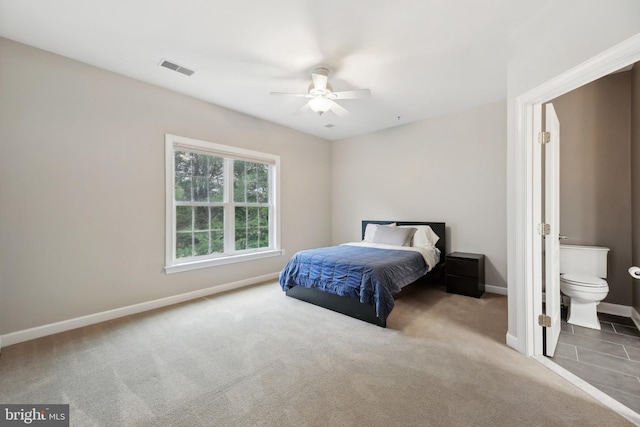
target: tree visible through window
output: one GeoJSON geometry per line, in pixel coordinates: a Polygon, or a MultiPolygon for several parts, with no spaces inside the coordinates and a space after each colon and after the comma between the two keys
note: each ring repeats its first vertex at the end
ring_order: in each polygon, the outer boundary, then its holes
{"type": "Polygon", "coordinates": [[[175,139],[182,140],[186,139],[167,135],[167,152],[171,147],[173,188],[167,193],[172,195],[172,218],[168,218],[168,224],[172,222],[171,264],[217,258],[255,251],[276,249],[275,220],[274,176],[277,162],[271,158],[248,160],[233,152],[233,148],[211,144],[214,148],[209,154],[201,141],[192,147],[186,142],[175,143],[175,139]],[[220,147],[230,148],[228,156],[220,147]]]}

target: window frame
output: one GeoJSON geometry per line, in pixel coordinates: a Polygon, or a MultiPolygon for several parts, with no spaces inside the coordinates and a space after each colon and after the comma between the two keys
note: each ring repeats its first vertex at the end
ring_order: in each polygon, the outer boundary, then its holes
{"type": "Polygon", "coordinates": [[[166,243],[165,254],[165,272],[168,274],[197,269],[253,260],[282,255],[280,244],[280,193],[279,188],[280,156],[236,147],[169,134],[165,134],[165,190],[166,196],[165,219],[165,239],[166,243]],[[269,248],[237,250],[228,243],[234,240],[225,238],[224,252],[205,256],[176,259],[176,207],[181,205],[175,201],[175,163],[174,153],[177,149],[196,153],[223,158],[225,163],[224,203],[225,211],[224,233],[235,236],[235,207],[240,206],[246,206],[246,203],[234,202],[233,197],[233,181],[231,167],[231,160],[237,160],[267,164],[272,168],[269,174],[269,190],[270,194],[269,207],[269,248]],[[229,211],[233,211],[229,217],[229,211]]]}

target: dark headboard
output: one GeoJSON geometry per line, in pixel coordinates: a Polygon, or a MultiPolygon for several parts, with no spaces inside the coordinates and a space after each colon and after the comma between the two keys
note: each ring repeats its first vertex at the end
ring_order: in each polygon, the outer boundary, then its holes
{"type": "Polygon", "coordinates": [[[428,225],[439,237],[439,239],[435,246],[441,251],[440,260],[440,264],[444,261],[446,253],[446,227],[444,222],[433,222],[411,221],[370,220],[369,220],[362,220],[362,237],[364,240],[365,229],[368,224],[386,224],[395,223],[398,225],[428,225]]]}

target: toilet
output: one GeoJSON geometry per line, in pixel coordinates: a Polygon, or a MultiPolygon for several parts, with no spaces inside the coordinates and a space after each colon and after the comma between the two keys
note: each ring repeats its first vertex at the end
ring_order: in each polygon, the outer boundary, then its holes
{"type": "Polygon", "coordinates": [[[567,323],[594,329],[602,329],[597,315],[597,306],[607,295],[609,291],[608,282],[604,280],[607,276],[607,256],[610,249],[603,247],[568,245],[560,245],[560,290],[569,300],[567,323]]]}

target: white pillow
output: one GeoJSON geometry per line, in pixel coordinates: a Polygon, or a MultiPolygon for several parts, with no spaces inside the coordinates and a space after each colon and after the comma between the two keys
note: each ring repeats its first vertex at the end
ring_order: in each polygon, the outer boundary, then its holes
{"type": "MultiPolygon", "coordinates": [[[[381,224],[378,224],[368,223],[365,229],[364,241],[372,244],[376,230],[381,224]]],[[[395,227],[397,223],[392,223],[388,224],[383,224],[386,226],[390,226],[395,227]]]]}
{"type": "Polygon", "coordinates": [[[392,245],[397,246],[411,246],[411,242],[415,232],[416,232],[416,228],[410,227],[401,227],[381,225],[376,228],[376,231],[373,237],[373,243],[392,245]]]}
{"type": "Polygon", "coordinates": [[[439,240],[439,236],[434,232],[430,226],[426,225],[407,225],[405,226],[398,226],[400,227],[413,228],[417,229],[413,237],[412,246],[431,247],[435,246],[438,240],[439,240]]]}

